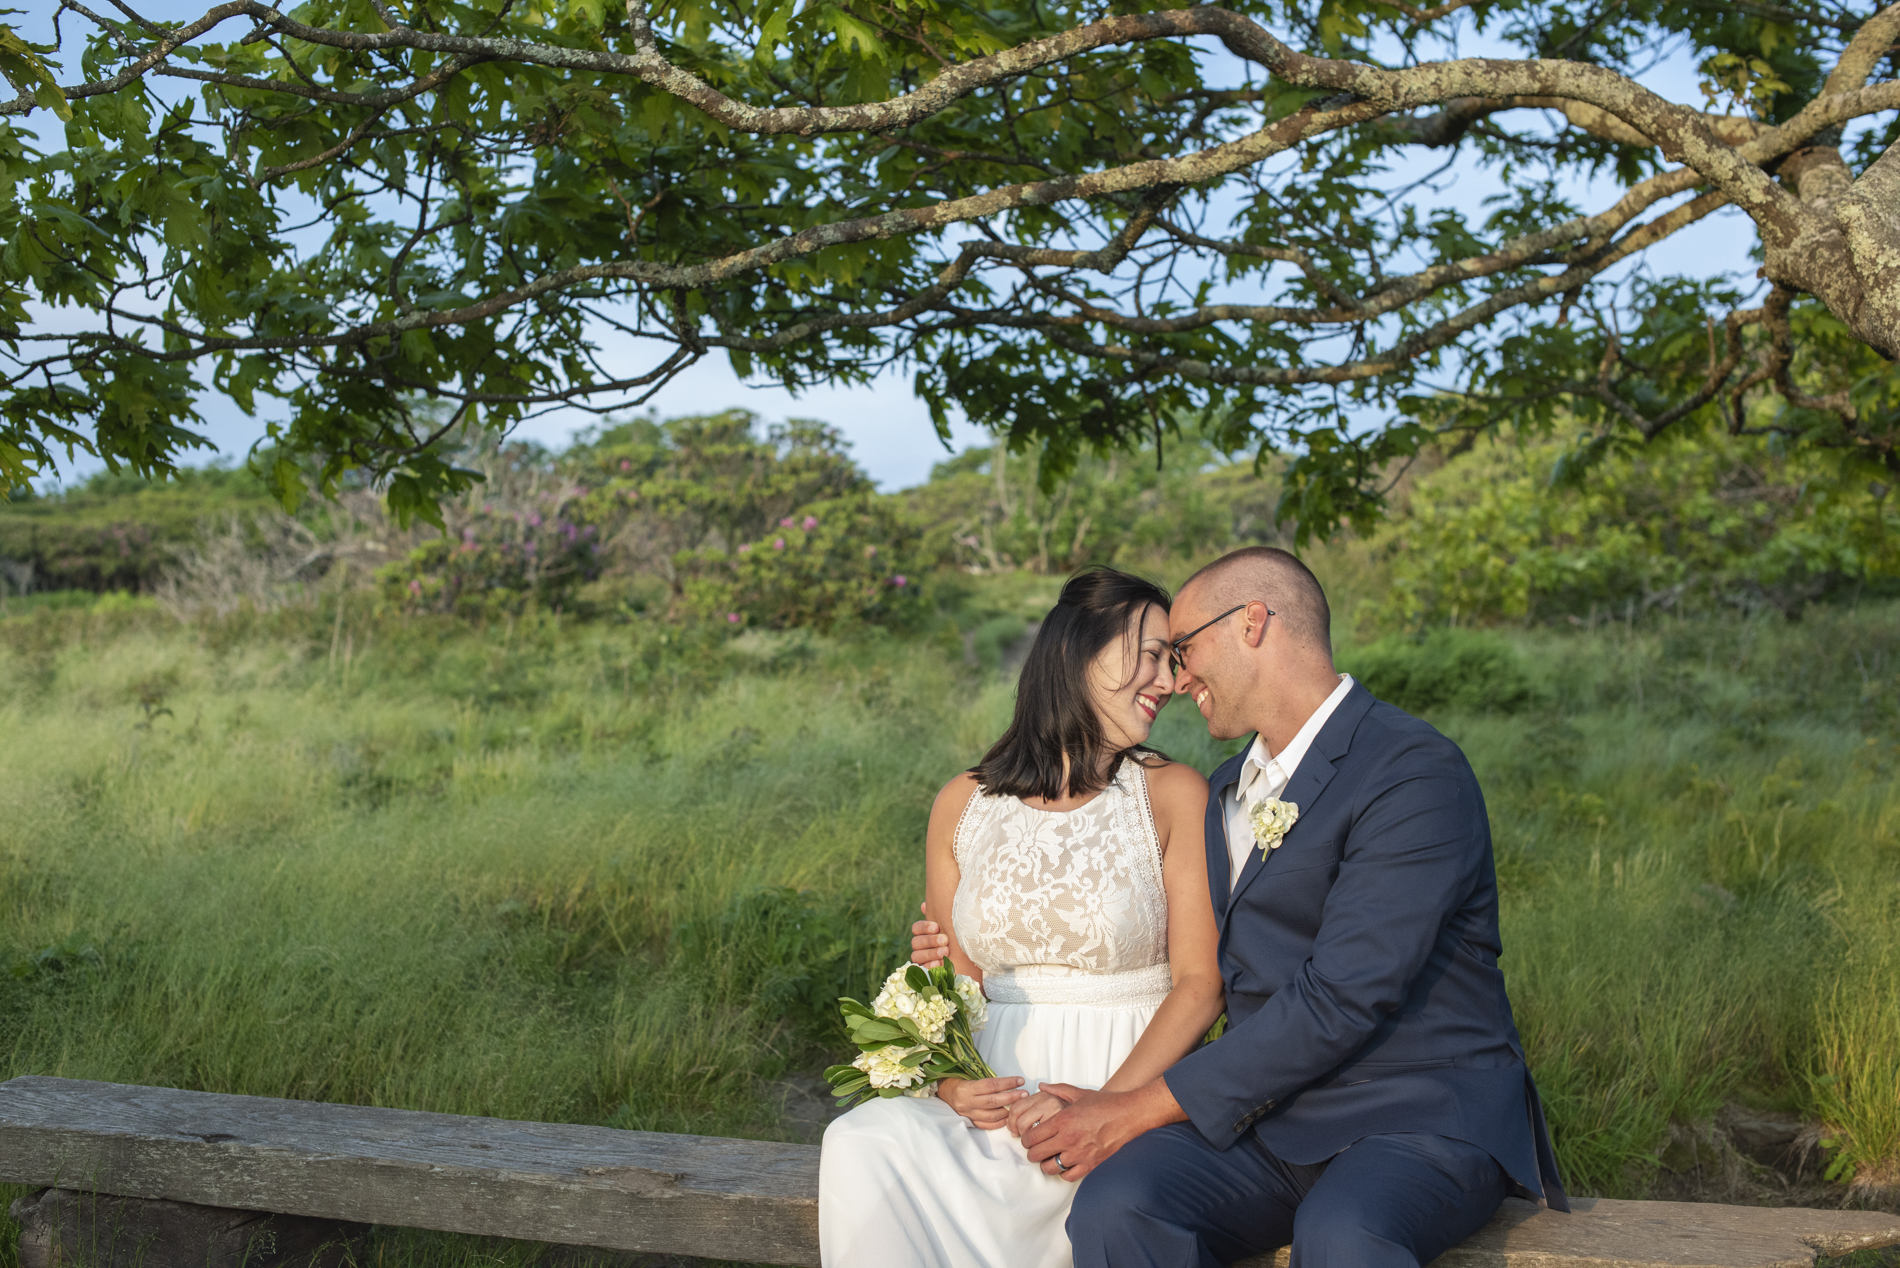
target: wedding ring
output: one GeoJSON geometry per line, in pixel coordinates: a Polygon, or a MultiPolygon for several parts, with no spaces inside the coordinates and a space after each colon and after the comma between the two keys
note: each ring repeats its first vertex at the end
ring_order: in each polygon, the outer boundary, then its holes
{"type": "Polygon", "coordinates": [[[1064,1162],[1062,1155],[1059,1152],[1054,1159],[1057,1163],[1059,1172],[1065,1172],[1070,1169],[1070,1166],[1064,1162]]]}

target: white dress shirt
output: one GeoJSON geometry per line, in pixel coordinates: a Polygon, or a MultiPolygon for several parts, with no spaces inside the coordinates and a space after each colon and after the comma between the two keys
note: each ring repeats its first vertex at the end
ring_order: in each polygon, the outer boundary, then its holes
{"type": "Polygon", "coordinates": [[[1353,687],[1351,675],[1341,674],[1339,685],[1313,713],[1279,755],[1269,754],[1263,736],[1257,735],[1225,807],[1230,864],[1230,891],[1240,876],[1256,844],[1247,809],[1256,803],[1279,796],[1286,788],[1317,735],[1353,687]]]}

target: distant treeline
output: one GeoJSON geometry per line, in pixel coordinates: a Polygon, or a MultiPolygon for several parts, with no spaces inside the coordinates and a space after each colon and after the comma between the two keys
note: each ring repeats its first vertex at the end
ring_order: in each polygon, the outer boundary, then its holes
{"type": "MultiPolygon", "coordinates": [[[[284,517],[248,469],[202,468],[164,484],[101,474],[51,498],[19,493],[0,507],[0,585],[6,589],[168,592],[184,607],[272,606],[308,597],[326,575],[375,590],[383,605],[483,617],[535,607],[584,615],[661,616],[741,626],[907,625],[929,612],[937,580],[952,572],[1060,575],[1093,561],[1166,572],[1246,543],[1291,544],[1293,524],[1275,524],[1279,467],[1222,453],[1191,430],[1156,451],[1085,457],[1075,472],[1045,488],[1034,457],[977,447],[938,464],[922,487],[878,494],[835,429],[806,419],[771,425],[737,410],[668,420],[635,417],[586,434],[561,452],[526,443],[471,443],[462,460],[487,476],[473,494],[447,507],[442,526],[396,526],[366,488],[284,517]]],[[[1387,522],[1348,545],[1379,578],[1357,614],[1369,634],[1508,622],[1635,620],[1647,614],[1769,607],[1794,616],[1808,602],[1893,587],[1900,574],[1900,513],[1887,485],[1849,457],[1808,451],[1791,458],[1770,437],[1686,436],[1631,452],[1600,452],[1586,434],[1560,427],[1548,435],[1485,439],[1464,450],[1429,449],[1394,478],[1387,522]]]]}

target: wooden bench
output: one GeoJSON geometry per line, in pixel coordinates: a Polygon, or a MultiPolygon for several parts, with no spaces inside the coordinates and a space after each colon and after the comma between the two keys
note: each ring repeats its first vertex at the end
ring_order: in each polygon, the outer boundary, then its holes
{"type": "MultiPolygon", "coordinates": [[[[817,1147],[627,1131],[31,1077],[0,1084],[0,1182],[50,1188],[53,1193],[22,1203],[22,1268],[169,1268],[262,1268],[267,1261],[324,1259],[318,1247],[340,1245],[367,1223],[487,1235],[617,1251],[675,1254],[780,1264],[817,1265],[817,1147]],[[268,1229],[274,1255],[261,1255],[259,1229],[268,1229]],[[113,1224],[113,1238],[101,1240],[101,1222],[113,1224]],[[114,1249],[137,1245],[136,1258],[114,1249]]],[[[1441,1265],[1529,1268],[1641,1268],[1649,1265],[1765,1268],[1813,1264],[1816,1256],[1900,1244],[1900,1216],[1875,1213],[1584,1199],[1568,1217],[1513,1201],[1478,1235],[1437,1262],[1441,1265]]]]}

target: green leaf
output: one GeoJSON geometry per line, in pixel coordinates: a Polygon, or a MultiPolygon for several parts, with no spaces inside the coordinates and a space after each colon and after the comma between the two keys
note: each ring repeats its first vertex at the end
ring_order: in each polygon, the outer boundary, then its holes
{"type": "Polygon", "coordinates": [[[851,1041],[862,1046],[868,1045],[874,1047],[903,1040],[916,1030],[913,1022],[909,1033],[887,1019],[859,1019],[859,1024],[851,1029],[851,1041]]]}
{"type": "Polygon", "coordinates": [[[10,25],[0,24],[0,70],[17,90],[31,90],[34,99],[39,105],[50,110],[64,122],[72,119],[72,110],[52,73],[34,49],[21,38],[10,25]]]}

